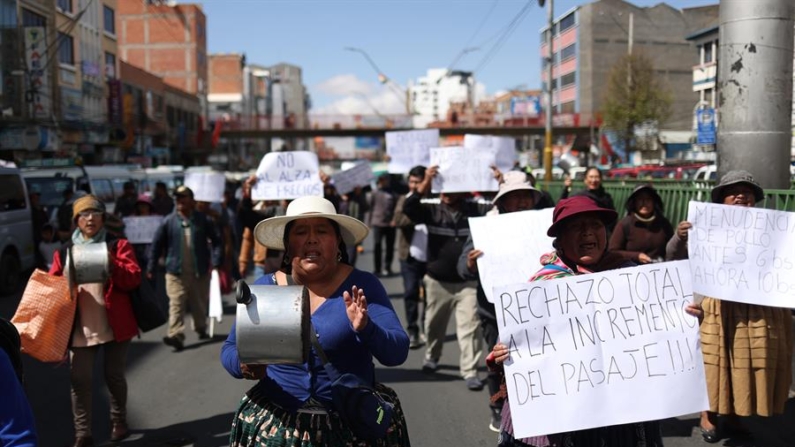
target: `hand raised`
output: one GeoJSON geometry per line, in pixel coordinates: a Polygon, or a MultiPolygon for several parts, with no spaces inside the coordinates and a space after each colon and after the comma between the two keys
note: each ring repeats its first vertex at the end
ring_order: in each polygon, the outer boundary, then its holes
{"type": "Polygon", "coordinates": [[[494,359],[497,364],[501,364],[510,358],[508,347],[501,343],[497,343],[492,350],[492,354],[494,359]]]}
{"type": "Polygon", "coordinates": [[[484,253],[480,250],[474,249],[468,253],[466,262],[467,268],[471,273],[477,272],[477,258],[481,256],[484,253]]]}
{"type": "Polygon", "coordinates": [[[358,332],[363,330],[369,322],[369,317],[367,313],[367,303],[364,291],[356,286],[353,286],[351,293],[347,291],[344,292],[343,297],[346,308],[346,312],[354,330],[358,332]]]}
{"type": "Polygon", "coordinates": [[[688,231],[691,227],[692,229],[692,224],[687,221],[683,221],[678,224],[677,229],[677,234],[682,241],[687,241],[688,237],[688,231]]]}

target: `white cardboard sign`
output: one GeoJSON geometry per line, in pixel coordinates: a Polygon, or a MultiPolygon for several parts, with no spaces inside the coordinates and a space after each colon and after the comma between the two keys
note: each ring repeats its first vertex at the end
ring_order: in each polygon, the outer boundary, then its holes
{"type": "Polygon", "coordinates": [[[693,225],[688,238],[688,251],[694,292],[724,300],[769,306],[795,308],[795,223],[795,213],[755,208],[690,201],[687,220],[693,225]]]}
{"type": "Polygon", "coordinates": [[[430,166],[439,166],[439,170],[432,183],[432,193],[444,193],[484,191],[498,191],[498,185],[491,168],[495,161],[495,156],[493,152],[457,146],[455,147],[431,148],[430,166]]]}
{"type": "Polygon", "coordinates": [[[256,172],[257,181],[252,189],[252,200],[270,200],[293,199],[306,196],[323,196],[323,186],[319,176],[319,166],[317,154],[307,151],[290,151],[288,152],[275,152],[267,153],[263,158],[256,172]]]}
{"type": "Polygon", "coordinates": [[[370,165],[368,162],[361,162],[348,169],[333,174],[332,177],[336,189],[339,194],[346,194],[352,191],[356,187],[369,185],[374,178],[374,174],[370,165]]]}
{"type": "Polygon", "coordinates": [[[501,341],[512,350],[505,371],[515,437],[519,438],[674,417],[707,409],[708,403],[697,319],[685,313],[684,309],[692,300],[688,261],[677,261],[550,280],[494,287],[496,311],[501,341]],[[640,395],[646,404],[638,404],[640,395]]]}
{"type": "Polygon", "coordinates": [[[386,132],[386,149],[390,159],[388,167],[388,172],[392,173],[407,174],[409,170],[416,166],[420,165],[426,167],[430,166],[430,149],[439,146],[439,129],[428,129],[426,130],[402,131],[386,132]]]}
{"type": "Polygon", "coordinates": [[[501,137],[495,136],[466,134],[464,138],[464,147],[469,148],[483,150],[489,150],[495,153],[495,165],[503,172],[507,172],[513,169],[514,165],[518,158],[516,147],[515,139],[510,137],[501,137]]]}
{"type": "Polygon", "coordinates": [[[553,238],[547,236],[546,232],[552,221],[553,208],[540,209],[489,216],[468,218],[475,249],[482,250],[483,254],[477,261],[479,278],[488,301],[494,303],[492,289],[495,285],[512,283],[516,281],[527,280],[541,267],[540,260],[541,255],[551,252],[553,238]]]}
{"type": "Polygon", "coordinates": [[[164,216],[131,216],[123,218],[123,221],[125,225],[125,235],[127,236],[127,240],[132,244],[148,244],[153,242],[154,236],[158,228],[161,224],[164,216]]]}
{"type": "Polygon", "coordinates": [[[216,172],[190,172],[185,175],[184,184],[193,191],[194,199],[197,201],[208,202],[212,203],[217,202],[222,202],[224,193],[226,180],[224,174],[216,172]]]}

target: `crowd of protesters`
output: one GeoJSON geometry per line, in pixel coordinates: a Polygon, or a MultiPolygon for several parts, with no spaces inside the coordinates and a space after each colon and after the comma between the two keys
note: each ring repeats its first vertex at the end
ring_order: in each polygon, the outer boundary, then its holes
{"type": "MultiPolygon", "coordinates": [[[[136,333],[129,305],[101,306],[111,301],[129,302],[126,293],[143,280],[160,281],[162,298],[168,302],[169,319],[162,341],[178,352],[186,347],[186,315],[189,311],[197,340],[206,340],[210,274],[215,269],[228,293],[234,280],[251,277],[259,284],[284,285],[297,281],[308,286],[315,307],[338,296],[344,305],[328,316],[335,324],[320,331],[340,338],[349,326],[357,336],[338,345],[354,351],[345,360],[366,372],[372,368],[372,356],[393,366],[405,361],[407,349],[426,349],[418,369],[431,376],[439,369],[448,322],[454,316],[460,378],[470,391],[488,390],[488,427],[499,434],[499,446],[641,447],[663,445],[658,420],[521,439],[514,439],[502,365],[510,354],[499,340],[494,305],[488,302],[478,278],[477,260],[483,253],[472,241],[468,218],[555,207],[547,234],[555,239],[554,250],[542,257],[532,281],[624,268],[648,263],[687,258],[688,221],[673,226],[665,216],[665,204],[652,184],[637,185],[625,202],[626,216],[618,216],[598,168],[587,169],[582,190],[572,193],[569,179],[558,202],[536,187],[533,176],[518,168],[507,172],[492,168],[500,189],[495,193],[442,193],[432,198],[430,191],[438,166],[415,166],[404,179],[388,174],[379,175],[374,188],[360,187],[340,195],[329,177],[324,175],[324,201],[305,204],[311,217],[294,214],[302,201],[252,201],[255,177],[227,186],[222,203],[197,202],[190,188],[181,186],[170,193],[159,183],[153,197],[136,194],[134,184],[126,184],[113,214],[106,213],[102,202],[82,193],[65,195],[55,223],[41,223],[38,244],[41,262],[53,275],[63,274],[63,248],[71,244],[106,243],[113,247],[114,284],[80,286],[78,308],[81,323],[75,327],[70,350],[75,447],[92,446],[90,379],[96,350],[103,346],[107,385],[111,395],[112,442],[127,438],[125,359],[129,341],[136,333]],[[124,241],[124,217],[164,215],[151,244],[129,244],[124,241]],[[378,278],[394,276],[395,252],[402,278],[405,331],[401,326],[378,278]],[[370,273],[355,269],[369,227],[374,266],[370,273]],[[261,228],[274,225],[282,239],[269,239],[261,228]],[[320,248],[307,254],[302,246],[309,239],[320,248]],[[477,371],[485,360],[489,373],[484,379],[477,371]]],[[[793,343],[789,311],[757,305],[739,304],[710,297],[686,310],[700,319],[710,409],[699,420],[704,441],[712,443],[743,429],[739,417],[782,414],[790,385],[793,343]]],[[[314,399],[314,387],[329,387],[330,377],[304,383],[301,375],[314,367],[258,369],[255,365],[241,365],[236,355],[234,329],[224,348],[223,365],[234,377],[258,380],[258,384],[242,404],[232,431],[233,445],[268,445],[269,436],[307,436],[293,425],[330,406],[327,388],[314,399]],[[268,414],[270,434],[252,426],[268,414]],[[283,383],[291,396],[276,395],[283,383]],[[291,411],[304,415],[291,421],[291,411]]],[[[765,196],[755,179],[746,171],[730,171],[712,191],[712,202],[737,206],[753,206],[765,196]]],[[[401,409],[388,442],[356,445],[409,445],[401,409]]],[[[351,433],[321,429],[316,436],[338,436],[351,443],[351,433]]],[[[400,407],[395,392],[379,383],[380,393],[400,407]]],[[[335,419],[323,422],[344,428],[345,422],[335,419]]]]}

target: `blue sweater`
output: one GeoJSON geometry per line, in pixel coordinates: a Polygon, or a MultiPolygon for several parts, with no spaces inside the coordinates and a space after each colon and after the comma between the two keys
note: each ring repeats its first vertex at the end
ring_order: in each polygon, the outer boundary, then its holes
{"type": "MultiPolygon", "coordinates": [[[[354,269],[342,284],[311,316],[311,320],[318,333],[321,346],[339,373],[354,373],[368,383],[375,383],[373,357],[386,366],[398,366],[406,360],[409,348],[409,339],[400,322],[382,285],[374,275],[354,269]],[[342,296],[344,291],[350,291],[354,285],[364,290],[368,305],[369,322],[362,332],[356,332],[349,321],[342,296]]],[[[259,388],[269,400],[290,411],[295,411],[312,397],[331,408],[331,381],[313,348],[310,353],[309,362],[299,365],[268,365],[265,376],[260,381],[259,388]]],[[[243,378],[236,345],[236,328],[234,324],[221,350],[221,363],[234,378],[243,378]]],[[[254,283],[275,285],[274,275],[267,274],[254,283]]]]}
{"type": "Polygon", "coordinates": [[[33,415],[23,389],[12,366],[9,358],[4,350],[0,348],[0,397],[0,443],[0,447],[36,447],[37,441],[33,415]]]}

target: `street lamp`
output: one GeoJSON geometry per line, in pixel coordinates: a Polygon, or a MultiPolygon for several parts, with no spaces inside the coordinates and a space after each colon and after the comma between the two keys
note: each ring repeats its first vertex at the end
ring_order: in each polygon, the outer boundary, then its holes
{"type": "Polygon", "coordinates": [[[344,50],[361,54],[367,61],[370,65],[377,73],[379,82],[392,88],[392,91],[405,106],[407,114],[412,115],[407,97],[408,95],[407,91],[386,76],[366,51],[362,49],[354,47],[344,47],[344,50]],[[394,90],[394,88],[398,88],[399,92],[394,90]]]}

